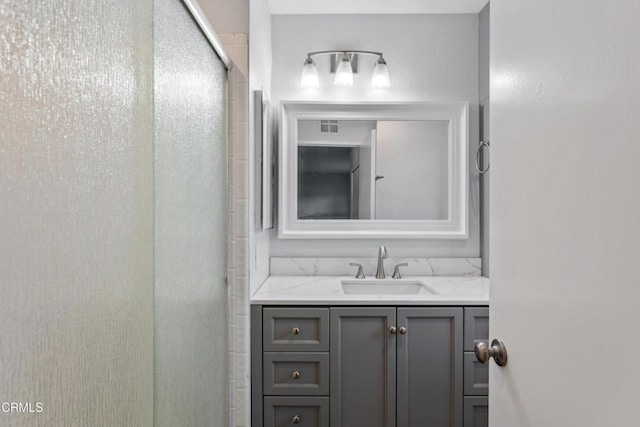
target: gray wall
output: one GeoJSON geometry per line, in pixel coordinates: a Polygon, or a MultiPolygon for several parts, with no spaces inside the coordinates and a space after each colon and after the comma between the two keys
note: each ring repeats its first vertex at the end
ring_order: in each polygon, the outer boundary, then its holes
{"type": "MultiPolygon", "coordinates": [[[[443,15],[273,15],[272,20],[272,44],[273,60],[272,83],[272,101],[276,104],[283,100],[404,101],[437,101],[466,100],[470,102],[470,151],[476,147],[478,138],[478,14],[443,15]],[[327,49],[352,49],[382,51],[386,58],[391,76],[391,88],[374,90],[370,89],[370,78],[373,67],[373,58],[362,57],[359,67],[361,71],[356,74],[354,88],[340,88],[333,85],[328,70],[328,57],[320,58],[316,61],[321,80],[321,88],[317,90],[304,90],[300,88],[300,74],[307,52],[327,49]]],[[[471,172],[470,201],[470,236],[468,240],[321,240],[278,240],[274,232],[271,238],[271,256],[375,256],[375,248],[382,243],[388,245],[392,256],[443,256],[462,257],[479,255],[479,194],[477,173],[471,172]]],[[[469,171],[473,171],[470,155],[469,171]]]]}
{"type": "MultiPolygon", "coordinates": [[[[217,34],[247,33],[250,25],[250,0],[198,0],[198,3],[210,22],[217,34]]],[[[255,1],[251,0],[252,4],[255,1]]]]}
{"type": "MultiPolygon", "coordinates": [[[[256,106],[254,104],[253,91],[262,90],[265,96],[271,100],[271,71],[272,63],[271,40],[271,16],[267,0],[250,0],[249,62],[249,114],[248,118],[249,138],[249,168],[249,218],[254,219],[255,209],[260,209],[256,202],[260,190],[256,185],[255,150],[255,133],[254,114],[256,106]]],[[[253,226],[249,226],[249,275],[250,295],[262,284],[269,274],[270,232],[258,230],[253,226]]],[[[272,199],[272,203],[276,203],[277,199],[275,194],[272,199]]]]}
{"type": "MultiPolygon", "coordinates": [[[[479,78],[480,124],[480,140],[490,140],[489,125],[489,119],[490,115],[489,106],[490,78],[489,50],[490,32],[490,4],[487,4],[480,13],[479,18],[479,78]]],[[[489,237],[489,208],[490,172],[482,175],[480,179],[480,197],[481,201],[480,226],[480,238],[481,242],[480,255],[482,258],[482,275],[489,278],[490,268],[489,237]]],[[[483,167],[488,164],[489,156],[482,156],[483,167]]],[[[483,154],[487,153],[485,148],[483,154]]]]}
{"type": "Polygon", "coordinates": [[[481,102],[489,97],[490,87],[490,57],[489,53],[490,31],[490,3],[488,3],[482,10],[479,15],[479,101],[481,102]]]}

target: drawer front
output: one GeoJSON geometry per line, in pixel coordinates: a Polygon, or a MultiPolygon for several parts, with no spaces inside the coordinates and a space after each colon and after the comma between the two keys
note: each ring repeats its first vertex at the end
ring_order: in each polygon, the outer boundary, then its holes
{"type": "Polygon", "coordinates": [[[329,405],[328,397],[264,397],[264,427],[329,427],[329,405]]]}
{"type": "Polygon", "coordinates": [[[489,427],[488,418],[488,397],[464,397],[464,427],[489,427]]]}
{"type": "Polygon", "coordinates": [[[264,377],[264,395],[329,395],[329,353],[265,353],[263,373],[264,377]]]}
{"type": "Polygon", "coordinates": [[[489,382],[489,365],[480,363],[476,358],[475,353],[469,352],[464,352],[464,395],[473,396],[484,396],[488,395],[489,382]]]}
{"type": "Polygon", "coordinates": [[[489,341],[489,311],[488,307],[469,307],[464,309],[465,314],[464,325],[464,351],[474,351],[475,344],[482,341],[488,343],[489,341]]]}
{"type": "Polygon", "coordinates": [[[263,308],[263,351],[329,351],[329,310],[325,308],[263,308]]]}

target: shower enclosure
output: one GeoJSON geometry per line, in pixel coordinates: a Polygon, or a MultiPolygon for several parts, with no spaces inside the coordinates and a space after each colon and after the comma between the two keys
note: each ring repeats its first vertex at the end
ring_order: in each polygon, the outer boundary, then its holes
{"type": "Polygon", "coordinates": [[[226,68],[182,2],[178,0],[156,0],[154,33],[155,211],[155,426],[204,425],[225,426],[227,375],[225,359],[227,354],[227,254],[226,104],[226,68]]]}
{"type": "Polygon", "coordinates": [[[83,0],[11,0],[0,3],[0,231],[0,401],[21,404],[0,413],[0,425],[200,425],[227,426],[227,135],[227,70],[195,3],[187,0],[83,0]]]}

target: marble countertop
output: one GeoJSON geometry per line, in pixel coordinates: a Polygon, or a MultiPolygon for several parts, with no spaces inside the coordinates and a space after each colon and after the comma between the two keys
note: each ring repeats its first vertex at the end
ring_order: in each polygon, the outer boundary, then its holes
{"type": "MultiPolygon", "coordinates": [[[[359,281],[352,276],[270,276],[251,298],[251,304],[258,305],[427,305],[489,305],[489,280],[483,277],[473,276],[406,276],[399,280],[388,279],[389,286],[415,281],[421,282],[436,292],[436,295],[424,290],[415,294],[348,294],[344,292],[341,284],[343,280],[353,282],[359,281]]],[[[372,281],[378,280],[366,278],[372,281]]]]}

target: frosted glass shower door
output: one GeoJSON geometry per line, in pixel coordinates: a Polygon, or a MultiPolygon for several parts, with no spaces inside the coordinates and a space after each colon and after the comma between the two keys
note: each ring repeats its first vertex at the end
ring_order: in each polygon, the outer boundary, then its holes
{"type": "Polygon", "coordinates": [[[154,5],[154,96],[155,148],[154,165],[155,187],[155,421],[155,426],[226,426],[227,364],[227,234],[226,69],[181,0],[155,0],[154,5]]]}

